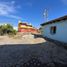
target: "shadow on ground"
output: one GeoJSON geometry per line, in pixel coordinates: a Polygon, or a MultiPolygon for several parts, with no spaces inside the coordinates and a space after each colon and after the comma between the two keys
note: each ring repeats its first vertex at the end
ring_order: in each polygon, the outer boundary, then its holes
{"type": "Polygon", "coordinates": [[[56,66],[60,67],[63,67],[67,65],[67,52],[64,48],[56,46],[56,45],[51,44],[48,42],[43,42],[45,43],[31,44],[9,44],[1,45],[0,48],[0,67],[58,67],[56,66]]]}

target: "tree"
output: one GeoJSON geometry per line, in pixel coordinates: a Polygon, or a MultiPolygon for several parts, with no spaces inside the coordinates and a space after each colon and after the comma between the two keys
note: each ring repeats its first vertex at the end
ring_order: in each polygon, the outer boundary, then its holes
{"type": "Polygon", "coordinates": [[[0,28],[0,35],[9,34],[16,34],[16,31],[12,28],[14,27],[9,24],[3,24],[5,25],[1,25],[0,28]]]}

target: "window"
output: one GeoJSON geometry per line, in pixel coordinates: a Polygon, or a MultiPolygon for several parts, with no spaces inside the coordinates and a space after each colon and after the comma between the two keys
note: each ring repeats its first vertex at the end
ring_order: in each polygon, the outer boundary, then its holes
{"type": "Polygon", "coordinates": [[[52,34],[56,34],[56,26],[52,26],[50,30],[51,35],[52,34]]]}

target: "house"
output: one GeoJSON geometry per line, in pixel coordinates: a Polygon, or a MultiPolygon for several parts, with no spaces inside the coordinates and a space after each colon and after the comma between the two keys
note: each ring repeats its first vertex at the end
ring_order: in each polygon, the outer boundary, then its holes
{"type": "Polygon", "coordinates": [[[47,23],[42,23],[41,26],[41,30],[43,37],[44,37],[55,40],[60,42],[67,43],[67,15],[62,17],[46,22],[47,23]]]}
{"type": "Polygon", "coordinates": [[[18,26],[18,32],[29,33],[27,32],[34,33],[38,33],[38,29],[34,28],[31,24],[28,24],[24,22],[19,21],[18,26]]]}

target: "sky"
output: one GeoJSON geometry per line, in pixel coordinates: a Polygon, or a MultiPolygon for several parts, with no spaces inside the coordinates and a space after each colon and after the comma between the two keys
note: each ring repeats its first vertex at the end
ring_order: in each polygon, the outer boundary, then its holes
{"type": "Polygon", "coordinates": [[[47,9],[48,17],[48,19],[47,17],[48,21],[62,16],[67,15],[67,0],[0,0],[0,24],[9,23],[15,27],[15,29],[18,25],[18,21],[21,20],[23,22],[28,22],[30,24],[31,23],[34,27],[39,28],[40,26],[40,24],[44,23],[46,20],[44,15],[45,11],[45,9],[47,9]]]}

